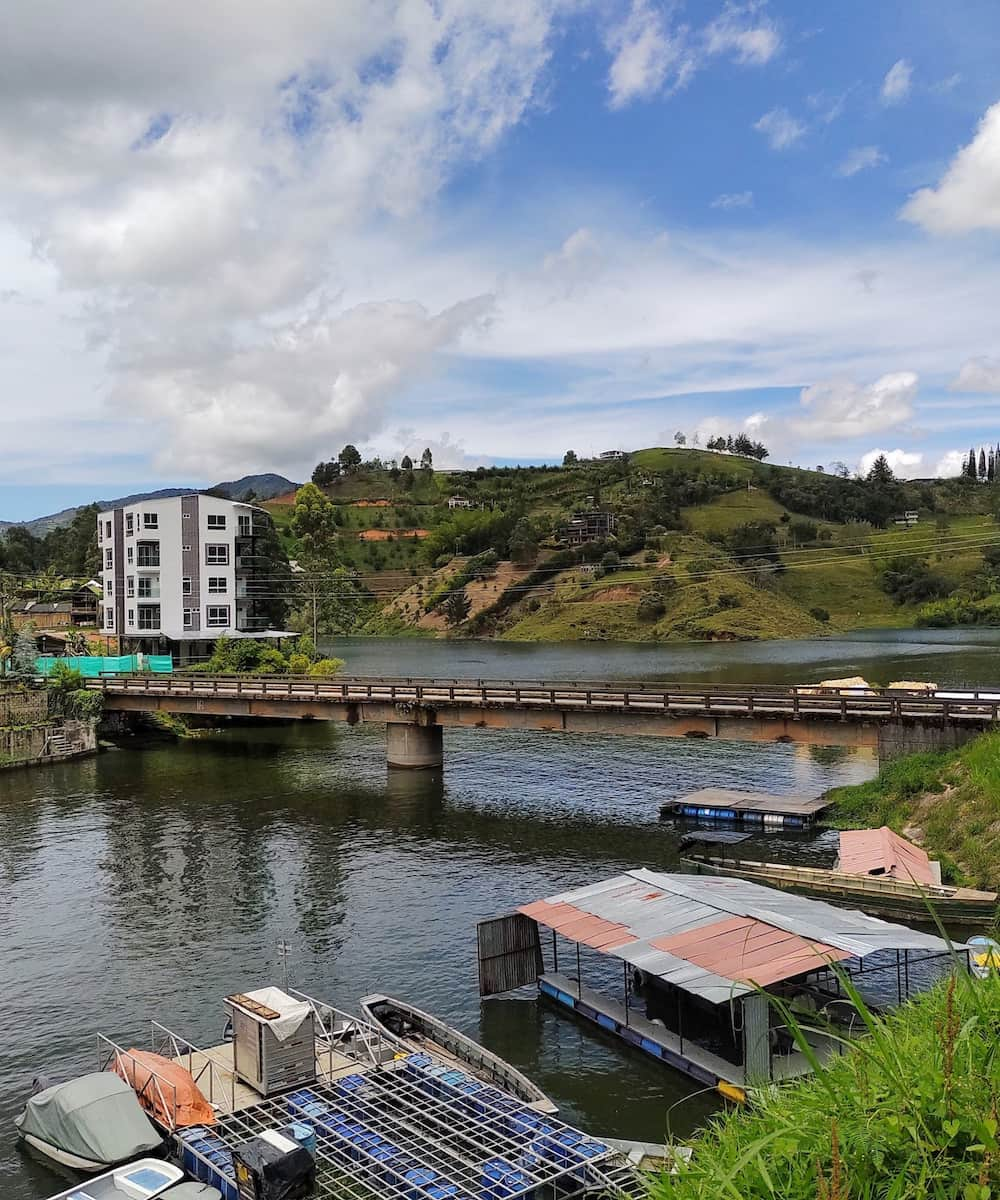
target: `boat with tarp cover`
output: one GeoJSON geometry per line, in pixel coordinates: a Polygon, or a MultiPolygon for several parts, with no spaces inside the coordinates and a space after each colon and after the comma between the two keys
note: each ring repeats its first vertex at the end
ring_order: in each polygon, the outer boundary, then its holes
{"type": "Polygon", "coordinates": [[[23,1111],[14,1121],[18,1135],[32,1148],[61,1165],[85,1173],[100,1172],[118,1164],[158,1150],[163,1146],[164,1137],[149,1121],[131,1087],[116,1075],[102,1070],[39,1090],[29,1098],[23,1111]]]}

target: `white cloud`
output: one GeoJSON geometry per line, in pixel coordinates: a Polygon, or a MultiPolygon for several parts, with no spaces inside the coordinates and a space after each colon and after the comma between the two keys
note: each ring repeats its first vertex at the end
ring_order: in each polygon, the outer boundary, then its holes
{"type": "Polygon", "coordinates": [[[947,478],[956,477],[963,474],[965,465],[968,460],[968,451],[956,450],[948,450],[938,462],[935,468],[935,476],[939,478],[947,478]]]}
{"type": "Polygon", "coordinates": [[[0,231],[6,221],[47,265],[107,375],[104,387],[117,425],[135,442],[161,446],[160,468],[215,476],[250,468],[267,456],[276,468],[298,468],[323,440],[367,436],[383,422],[387,400],[480,325],[491,287],[449,293],[438,304],[367,274],[355,248],[379,222],[391,222],[402,239],[458,165],[488,153],[531,106],[547,64],[553,17],[566,0],[522,0],[501,10],[474,0],[443,0],[432,6],[384,0],[289,0],[281,5],[244,5],[235,18],[230,0],[139,9],[123,0],[95,0],[85,15],[67,0],[55,0],[43,9],[26,10],[5,34],[0,130],[0,231]]]}
{"type": "Polygon", "coordinates": [[[792,423],[800,434],[818,437],[859,437],[893,428],[911,420],[919,377],[914,372],[904,371],[884,375],[868,386],[863,386],[849,380],[835,379],[814,384],[802,390],[799,403],[808,413],[792,423]]]}
{"type": "Polygon", "coordinates": [[[911,64],[905,59],[900,59],[889,69],[884,78],[880,93],[883,104],[894,105],[903,102],[911,91],[913,69],[911,64]]]}
{"type": "Polygon", "coordinates": [[[770,61],[781,49],[781,36],[774,22],[760,14],[760,7],[756,4],[740,4],[728,2],[720,15],[705,28],[704,35],[706,53],[710,55],[732,54],[739,63],[747,65],[763,65],[770,61]]]}
{"type": "Polygon", "coordinates": [[[937,94],[946,94],[954,90],[962,82],[962,75],[956,72],[950,76],[942,79],[931,86],[931,91],[937,94]]]}
{"type": "Polygon", "coordinates": [[[711,203],[712,208],[725,210],[752,207],[753,203],[753,192],[749,190],[743,192],[733,193],[724,193],[715,197],[711,203]]]}
{"type": "Polygon", "coordinates": [[[801,139],[805,132],[805,125],[782,107],[777,107],[768,111],[752,127],[766,137],[773,150],[783,150],[789,148],[801,139]]]}
{"type": "Polygon", "coordinates": [[[901,449],[887,450],[876,448],[869,451],[862,456],[859,465],[859,471],[860,475],[866,475],[877,458],[884,456],[893,472],[899,478],[912,478],[921,476],[924,457],[922,453],[905,451],[901,449]]]}
{"type": "Polygon", "coordinates": [[[951,390],[965,392],[1000,393],[1000,360],[983,357],[967,360],[962,366],[957,377],[951,384],[951,390]]]}
{"type": "Polygon", "coordinates": [[[649,98],[664,90],[675,91],[686,85],[696,68],[696,55],[687,45],[687,28],[671,29],[664,13],[649,0],[633,0],[624,19],[609,29],[606,40],[613,57],[608,76],[611,108],[622,108],[636,100],[649,98]]]}
{"type": "Polygon", "coordinates": [[[910,197],[901,214],[903,218],[918,224],[930,232],[940,234],[960,234],[983,229],[1000,230],[1000,101],[989,108],[982,119],[972,142],[960,149],[937,186],[920,189],[910,197]]]}
{"type": "Polygon", "coordinates": [[[877,146],[870,145],[852,149],[845,157],[837,167],[836,174],[842,177],[851,177],[864,170],[875,167],[886,161],[886,157],[877,146]]]}
{"type": "Polygon", "coordinates": [[[770,418],[766,413],[758,411],[753,413],[744,420],[743,426],[747,433],[758,437],[765,425],[769,424],[770,418]]]}

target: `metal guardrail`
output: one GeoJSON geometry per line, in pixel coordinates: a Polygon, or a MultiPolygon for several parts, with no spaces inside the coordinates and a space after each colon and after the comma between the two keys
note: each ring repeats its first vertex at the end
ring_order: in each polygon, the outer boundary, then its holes
{"type": "Polygon", "coordinates": [[[112,694],[342,703],[387,703],[403,705],[601,711],[756,718],[833,719],[844,721],[887,721],[939,718],[966,724],[986,725],[1000,722],[1000,689],[943,694],[892,689],[851,694],[812,687],[778,687],[765,685],[749,687],[705,686],[687,684],[389,678],[320,678],[309,676],[169,676],[110,676],[87,680],[86,687],[112,694]]]}

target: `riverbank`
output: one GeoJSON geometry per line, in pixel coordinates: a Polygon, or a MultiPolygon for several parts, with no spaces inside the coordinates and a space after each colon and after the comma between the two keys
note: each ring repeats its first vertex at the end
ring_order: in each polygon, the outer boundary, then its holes
{"type": "Polygon", "coordinates": [[[747,1200],[869,1200],[874,1197],[963,1197],[967,1200],[989,1200],[1000,1180],[996,1098],[1000,1085],[1000,1064],[994,1032],[1000,1017],[1000,979],[978,980],[959,972],[951,982],[940,985],[881,1020],[868,1016],[870,1031],[866,1039],[805,1082],[765,1093],[754,1110],[731,1111],[715,1119],[705,1133],[692,1141],[693,1157],[677,1174],[658,1177],[650,1188],[650,1200],[716,1200],[725,1195],[747,1200]]]}
{"type": "Polygon", "coordinates": [[[872,781],[831,791],[833,806],[825,818],[839,828],[888,826],[924,847],[931,856],[941,860],[945,881],[993,889],[1000,887],[1000,732],[989,732],[954,751],[913,755],[885,764],[872,781]]]}

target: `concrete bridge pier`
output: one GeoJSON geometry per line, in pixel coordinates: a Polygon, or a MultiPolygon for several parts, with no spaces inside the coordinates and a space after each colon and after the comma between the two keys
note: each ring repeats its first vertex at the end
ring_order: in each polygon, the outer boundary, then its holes
{"type": "Polygon", "coordinates": [[[405,769],[429,769],[443,767],[443,728],[435,723],[422,724],[411,721],[393,721],[386,724],[387,763],[389,767],[405,769]]]}
{"type": "Polygon", "coordinates": [[[936,720],[906,722],[898,721],[886,722],[878,727],[877,756],[881,764],[906,755],[956,749],[984,731],[980,724],[972,727],[936,720]]]}

